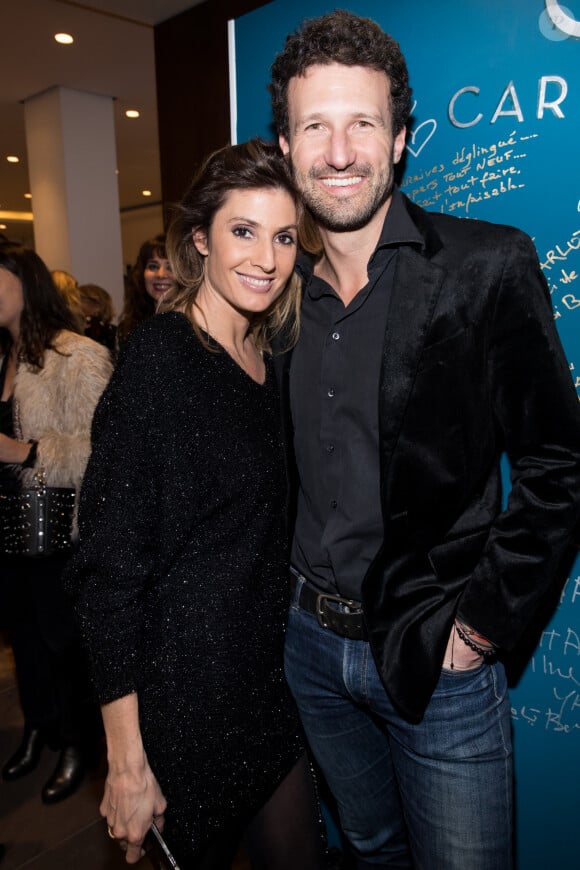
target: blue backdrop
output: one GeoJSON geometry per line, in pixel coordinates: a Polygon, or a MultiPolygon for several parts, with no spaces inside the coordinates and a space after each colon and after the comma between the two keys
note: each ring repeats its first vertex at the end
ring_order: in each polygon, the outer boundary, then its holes
{"type": "MultiPolygon", "coordinates": [[[[395,0],[351,0],[348,9],[375,19],[400,42],[410,70],[415,103],[401,185],[409,197],[427,209],[518,226],[533,237],[552,295],[554,313],[576,387],[580,385],[580,0],[566,0],[566,7],[552,0],[395,0]]],[[[544,615],[549,621],[534,638],[524,670],[511,692],[516,753],[516,789],[519,870],[545,870],[549,866],[579,867],[580,776],[580,564],[577,560],[558,601],[544,615]]],[[[237,112],[237,141],[257,135],[273,137],[267,85],[270,65],[286,36],[303,18],[317,16],[340,5],[314,0],[273,3],[235,21],[237,112]]]]}

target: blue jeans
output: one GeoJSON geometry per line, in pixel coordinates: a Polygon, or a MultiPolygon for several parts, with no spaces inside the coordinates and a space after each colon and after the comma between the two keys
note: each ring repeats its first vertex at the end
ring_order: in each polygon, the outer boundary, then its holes
{"type": "Polygon", "coordinates": [[[413,868],[417,870],[509,870],[512,866],[512,761],[510,708],[505,673],[501,664],[487,664],[470,671],[443,671],[421,724],[410,724],[395,711],[380,680],[368,642],[345,639],[320,626],[315,616],[297,607],[295,598],[291,606],[286,642],[286,677],[295,698],[311,748],[337,802],[342,828],[357,859],[357,867],[413,868]]]}

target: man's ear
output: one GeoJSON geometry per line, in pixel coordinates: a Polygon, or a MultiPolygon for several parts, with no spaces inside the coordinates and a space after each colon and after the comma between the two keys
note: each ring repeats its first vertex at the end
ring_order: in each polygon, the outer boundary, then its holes
{"type": "Polygon", "coordinates": [[[289,155],[290,149],[289,143],[286,137],[281,134],[278,139],[280,148],[286,157],[289,155]]]}
{"type": "Polygon", "coordinates": [[[197,228],[192,230],[192,238],[195,246],[198,252],[203,256],[208,256],[207,232],[201,228],[197,228]]]}
{"type": "Polygon", "coordinates": [[[393,144],[393,163],[396,164],[400,161],[405,149],[406,141],[406,136],[407,132],[406,127],[403,127],[395,137],[393,144]]]}

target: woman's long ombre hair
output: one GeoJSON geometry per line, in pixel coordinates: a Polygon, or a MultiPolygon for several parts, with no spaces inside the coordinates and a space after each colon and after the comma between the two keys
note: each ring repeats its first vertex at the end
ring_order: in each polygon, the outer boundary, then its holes
{"type": "MultiPolygon", "coordinates": [[[[245,143],[225,147],[213,153],[204,163],[179,205],[167,234],[167,253],[178,286],[165,294],[158,306],[158,312],[180,310],[189,317],[200,340],[210,350],[195,317],[196,297],[204,278],[204,257],[197,251],[193,239],[194,231],[201,229],[208,233],[215,216],[231,192],[236,190],[279,189],[289,194],[296,205],[298,219],[301,214],[301,203],[286,162],[278,146],[259,139],[253,139],[245,143]]],[[[283,291],[270,308],[252,318],[250,329],[259,350],[268,349],[275,335],[283,332],[288,347],[295,342],[298,330],[301,281],[294,272],[283,291]]]]}
{"type": "MultiPolygon", "coordinates": [[[[19,359],[36,371],[44,367],[45,350],[54,348],[54,341],[58,333],[63,329],[80,333],[79,323],[67,304],[65,298],[57,288],[45,263],[34,251],[17,243],[6,242],[0,244],[0,266],[15,275],[21,282],[23,294],[23,308],[20,321],[20,332],[17,349],[19,359]]],[[[7,353],[12,345],[12,339],[8,331],[0,328],[0,353],[7,353]]]]}

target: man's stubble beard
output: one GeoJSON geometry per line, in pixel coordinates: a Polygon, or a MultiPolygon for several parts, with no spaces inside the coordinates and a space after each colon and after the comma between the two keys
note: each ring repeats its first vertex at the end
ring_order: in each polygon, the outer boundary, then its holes
{"type": "MultiPolygon", "coordinates": [[[[296,184],[304,203],[319,226],[331,232],[345,232],[359,230],[368,224],[392,193],[394,181],[394,170],[392,160],[389,165],[377,175],[369,164],[362,164],[357,167],[349,167],[348,175],[359,175],[372,179],[365,198],[361,201],[356,197],[343,199],[327,197],[316,182],[319,175],[329,175],[312,168],[307,174],[298,172],[290,157],[290,164],[296,184]]],[[[334,177],[341,177],[339,172],[334,177]]]]}

